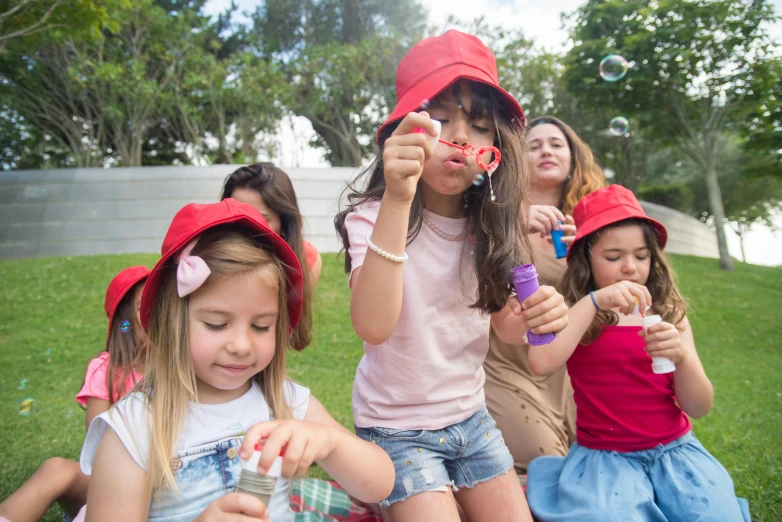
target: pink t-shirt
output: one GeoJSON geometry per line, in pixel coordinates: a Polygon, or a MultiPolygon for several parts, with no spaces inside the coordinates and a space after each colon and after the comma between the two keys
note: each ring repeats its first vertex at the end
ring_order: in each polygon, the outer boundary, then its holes
{"type": "MultiPolygon", "coordinates": [[[[396,429],[420,429],[435,430],[461,422],[479,410],[485,402],[483,387],[485,376],[482,364],[487,354],[490,316],[469,307],[477,295],[477,281],[473,270],[472,245],[467,241],[449,241],[440,237],[424,224],[417,237],[405,248],[409,258],[404,264],[402,308],[398,322],[389,339],[381,345],[364,344],[365,354],[359,363],[353,389],[354,423],[359,427],[384,427],[396,429]]],[[[380,202],[369,202],[348,215],[345,222],[350,242],[349,254],[353,271],[362,266],[367,251],[366,236],[371,235],[379,210],[380,202]]],[[[464,231],[467,219],[450,219],[425,211],[425,215],[444,233],[458,235],[464,231]]]]}
{"type": "MultiPolygon", "coordinates": [[[[106,383],[106,374],[108,370],[109,360],[109,352],[102,352],[89,363],[82,388],[75,397],[80,404],[86,406],[88,397],[92,397],[109,401],[109,393],[106,383]]],[[[143,376],[133,370],[128,375],[123,387],[115,393],[115,401],[125,395],[143,376]]],[[[117,377],[121,377],[121,372],[117,377]]]]}

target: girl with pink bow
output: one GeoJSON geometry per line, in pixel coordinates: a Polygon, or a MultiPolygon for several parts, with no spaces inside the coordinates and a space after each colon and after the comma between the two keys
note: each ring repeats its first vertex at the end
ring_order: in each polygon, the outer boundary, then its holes
{"type": "Polygon", "coordinates": [[[211,205],[189,204],[176,214],[163,243],[162,257],[150,274],[141,301],[141,321],[155,349],[140,387],[92,422],[82,451],[81,464],[84,472],[92,475],[87,504],[86,521],[142,522],[151,519],[170,522],[242,520],[294,521],[289,502],[290,480],[316,462],[354,496],[365,502],[377,502],[389,494],[394,480],[393,464],[382,449],[355,436],[336,422],[309,390],[286,377],[285,358],[290,334],[302,315],[303,275],[295,253],[282,238],[273,232],[257,209],[229,198],[211,205]],[[265,441],[257,472],[263,475],[285,448],[281,473],[267,506],[253,496],[234,492],[242,470],[242,459],[248,459],[259,440],[265,441]]]}

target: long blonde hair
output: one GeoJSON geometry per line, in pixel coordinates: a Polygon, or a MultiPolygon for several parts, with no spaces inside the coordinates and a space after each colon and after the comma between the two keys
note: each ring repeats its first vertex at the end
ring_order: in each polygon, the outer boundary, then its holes
{"type": "MultiPolygon", "coordinates": [[[[189,297],[180,298],[177,293],[175,264],[163,268],[159,289],[151,311],[148,329],[150,340],[154,346],[141,387],[151,413],[152,429],[148,470],[152,492],[166,486],[177,490],[170,464],[181,434],[189,401],[197,401],[196,377],[191,360],[188,338],[188,313],[189,297]]],[[[287,311],[287,283],[281,262],[264,243],[261,239],[242,227],[226,225],[210,229],[202,234],[191,254],[202,257],[212,272],[204,285],[217,284],[226,279],[239,276],[250,277],[262,284],[277,288],[278,311],[275,340],[275,353],[269,365],[252,378],[259,384],[272,415],[278,419],[292,419],[292,411],[286,400],[283,387],[285,382],[285,358],[290,326],[287,311]]]]}
{"type": "Polygon", "coordinates": [[[564,214],[572,214],[573,209],[581,198],[597,190],[606,186],[606,180],[601,168],[595,159],[590,148],[576,133],[571,127],[559,119],[552,116],[541,116],[528,123],[527,132],[538,125],[549,124],[556,126],[565,136],[572,156],[571,169],[563,191],[563,197],[559,207],[564,214]]]}

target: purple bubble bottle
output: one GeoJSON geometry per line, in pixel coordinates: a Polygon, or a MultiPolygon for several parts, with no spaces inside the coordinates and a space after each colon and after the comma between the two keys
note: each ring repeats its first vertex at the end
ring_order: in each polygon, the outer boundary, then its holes
{"type": "MultiPolygon", "coordinates": [[[[516,291],[520,303],[533,294],[539,287],[538,276],[534,265],[530,264],[526,264],[511,269],[510,274],[511,281],[516,291]]],[[[552,333],[540,334],[536,334],[529,331],[526,334],[528,344],[536,346],[548,344],[556,339],[556,334],[552,333]]]]}

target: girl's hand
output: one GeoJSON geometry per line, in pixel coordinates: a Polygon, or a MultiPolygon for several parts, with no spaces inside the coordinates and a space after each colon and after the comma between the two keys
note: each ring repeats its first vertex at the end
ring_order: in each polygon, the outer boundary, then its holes
{"type": "Polygon", "coordinates": [[[508,303],[514,314],[522,318],[527,329],[533,333],[537,334],[562,332],[568,324],[568,308],[565,303],[563,296],[550,286],[541,286],[529,297],[520,304],[515,296],[510,297],[508,303]]]}
{"type": "Polygon", "coordinates": [[[261,458],[258,465],[258,474],[265,474],[271,466],[275,458],[285,449],[283,459],[282,476],[289,479],[295,476],[303,476],[307,471],[312,463],[328,457],[335,450],[335,445],[330,428],[321,424],[294,420],[281,420],[279,421],[261,422],[251,427],[246,433],[239,453],[242,459],[247,459],[252,455],[256,443],[262,440],[264,444],[261,458]]]}
{"type": "Polygon", "coordinates": [[[424,163],[431,157],[433,150],[430,139],[438,134],[434,124],[427,112],[411,113],[407,114],[390,137],[386,140],[383,153],[384,173],[386,185],[385,195],[403,203],[408,203],[412,201],[417,189],[417,184],[423,170],[424,163]],[[419,128],[424,128],[424,133],[414,131],[419,128]]]}
{"type": "MultiPolygon", "coordinates": [[[[565,220],[560,226],[564,233],[561,239],[568,247],[572,244],[575,239],[577,229],[575,225],[573,217],[569,215],[565,215],[565,220]]],[[[545,237],[548,243],[553,244],[552,238],[550,234],[548,236],[541,234],[542,237],[545,237]]]]}
{"type": "Polygon", "coordinates": [[[638,334],[644,337],[644,341],[646,345],[645,349],[648,354],[653,357],[664,357],[669,359],[678,365],[685,359],[686,353],[682,345],[680,333],[673,324],[666,322],[662,322],[649,327],[645,332],[642,329],[638,334]]]}
{"type": "Polygon", "coordinates": [[[193,522],[259,522],[257,521],[269,522],[267,509],[259,499],[243,493],[231,493],[214,500],[193,522]]]}
{"type": "Polygon", "coordinates": [[[550,234],[552,230],[556,230],[559,226],[558,221],[566,223],[566,218],[558,208],[548,205],[531,205],[528,223],[528,233],[540,233],[542,237],[550,234]]]}
{"type": "Polygon", "coordinates": [[[640,310],[646,310],[652,303],[652,299],[648,290],[645,286],[629,281],[622,281],[598,290],[594,292],[594,297],[600,310],[608,310],[618,308],[620,312],[626,315],[632,314],[636,303],[635,299],[637,299],[640,310]]]}

